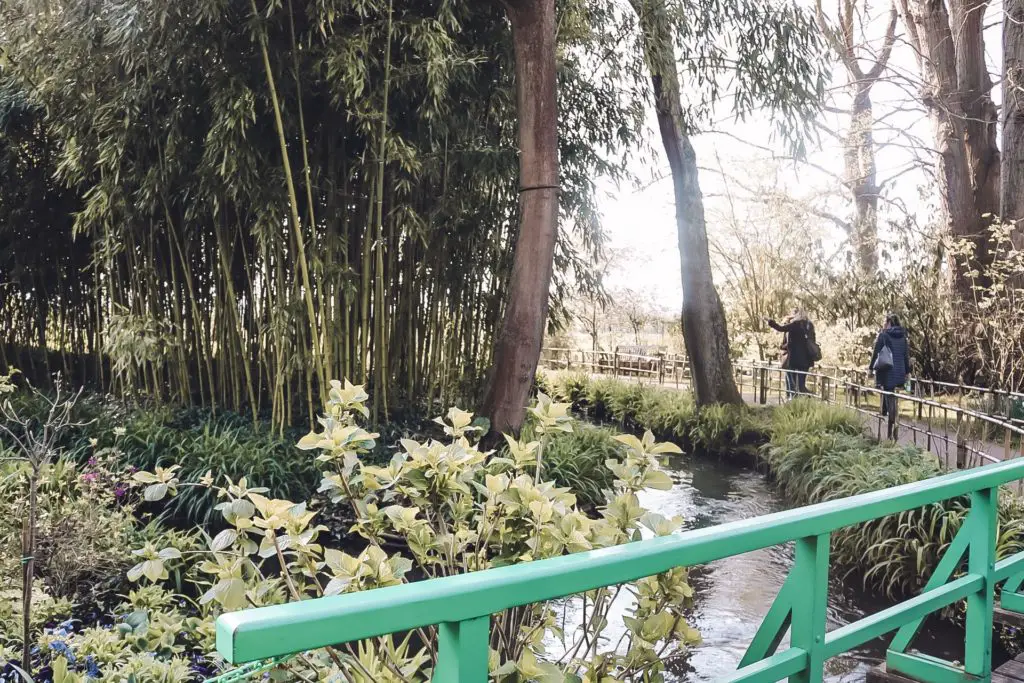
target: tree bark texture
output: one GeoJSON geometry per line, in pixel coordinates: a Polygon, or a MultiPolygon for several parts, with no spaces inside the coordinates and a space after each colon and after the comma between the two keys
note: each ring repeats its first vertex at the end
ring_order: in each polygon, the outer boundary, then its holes
{"type": "Polygon", "coordinates": [[[846,182],[853,197],[855,214],[852,237],[858,270],[863,274],[874,275],[878,267],[877,211],[879,189],[877,185],[877,178],[873,131],[874,118],[869,87],[857,86],[855,90],[849,128],[845,137],[844,154],[846,182]]]}
{"type": "Polygon", "coordinates": [[[664,0],[630,0],[640,22],[647,64],[650,70],[656,111],[663,145],[670,165],[676,206],[676,218],[683,294],[682,325],[684,340],[691,368],[693,387],[698,406],[719,403],[743,404],[733,377],[724,309],[713,281],[706,229],[703,199],[699,184],[696,157],[685,126],[681,102],[681,92],[674,52],[672,31],[664,0]]]}
{"type": "MultiPolygon", "coordinates": [[[[1003,61],[1002,94],[1002,149],[1000,183],[1000,204],[999,215],[1004,221],[1017,223],[1024,218],[1024,0],[1004,0],[1003,43],[1002,47],[1003,61]]],[[[1022,225],[1014,231],[1014,241],[1018,249],[1022,247],[1020,235],[1022,225]]]]}
{"type": "Polygon", "coordinates": [[[951,262],[954,291],[962,302],[973,301],[973,285],[986,283],[985,271],[991,262],[988,247],[988,230],[992,216],[998,212],[1000,154],[996,144],[996,110],[990,96],[991,84],[984,61],[983,18],[986,2],[982,0],[950,0],[948,12],[944,0],[900,0],[909,35],[918,53],[925,84],[922,100],[929,109],[935,122],[940,189],[950,237],[969,241],[974,247],[973,257],[964,262],[951,262]]]}
{"type": "Polygon", "coordinates": [[[494,362],[484,407],[494,430],[517,433],[521,427],[539,359],[547,317],[557,231],[559,166],[558,155],[555,32],[555,0],[506,0],[505,7],[512,27],[518,108],[518,129],[520,160],[520,227],[515,249],[508,302],[502,328],[496,341],[494,362]]]}

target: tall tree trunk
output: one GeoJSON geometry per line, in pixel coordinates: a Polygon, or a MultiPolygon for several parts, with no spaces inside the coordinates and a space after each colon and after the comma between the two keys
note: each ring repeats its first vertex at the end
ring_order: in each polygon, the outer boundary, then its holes
{"type": "Polygon", "coordinates": [[[687,133],[681,102],[681,91],[675,59],[672,30],[664,0],[630,0],[640,21],[646,61],[650,70],[656,111],[663,145],[670,165],[673,180],[683,296],[682,327],[685,344],[691,367],[693,386],[698,406],[716,403],[742,404],[743,400],[735,384],[729,352],[728,332],[723,307],[712,277],[702,195],[699,184],[695,153],[687,133]]]}
{"type": "Polygon", "coordinates": [[[957,76],[965,117],[965,139],[976,209],[983,218],[983,229],[988,227],[989,221],[985,216],[995,216],[999,211],[1000,179],[1000,155],[997,142],[998,111],[991,97],[992,84],[987,67],[983,34],[985,13],[989,0],[951,0],[950,6],[957,66],[957,76]]]}
{"type": "MultiPolygon", "coordinates": [[[[1020,222],[1024,217],[1024,0],[1004,0],[1003,43],[1002,47],[1003,63],[1002,92],[1002,137],[1000,217],[1005,221],[1020,222]]],[[[1019,236],[1024,226],[1018,226],[1015,232],[1015,246],[1021,247],[1019,236]]]]}
{"type": "Polygon", "coordinates": [[[942,0],[900,0],[900,4],[926,85],[922,99],[935,119],[940,191],[951,238],[965,240],[974,246],[974,254],[965,261],[954,257],[951,263],[954,290],[961,302],[973,302],[973,285],[986,283],[986,270],[991,261],[987,245],[990,216],[998,211],[999,155],[995,138],[995,110],[990,95],[991,85],[985,65],[982,21],[986,2],[977,0],[950,0],[950,12],[942,0]]]}
{"type": "Polygon", "coordinates": [[[850,127],[846,135],[844,155],[846,182],[853,196],[855,213],[852,234],[858,270],[864,275],[874,275],[878,269],[877,226],[878,190],[873,133],[874,119],[869,87],[855,86],[854,100],[851,112],[850,127]]]}
{"type": "Polygon", "coordinates": [[[850,114],[850,123],[844,142],[845,183],[853,198],[855,216],[852,236],[858,269],[862,274],[874,275],[878,269],[877,218],[878,194],[873,128],[875,123],[871,98],[871,90],[886,68],[893,48],[898,16],[894,6],[891,11],[882,46],[877,58],[866,71],[857,57],[855,29],[855,0],[840,0],[837,29],[833,29],[826,21],[820,0],[816,4],[816,14],[819,26],[843,64],[847,74],[847,83],[853,99],[850,114]]]}
{"type": "Polygon", "coordinates": [[[557,231],[558,197],[558,152],[555,44],[555,0],[506,0],[505,5],[513,33],[518,109],[518,131],[520,154],[520,227],[515,249],[508,304],[501,330],[496,342],[493,366],[484,409],[496,431],[519,432],[539,359],[547,317],[557,231]]]}

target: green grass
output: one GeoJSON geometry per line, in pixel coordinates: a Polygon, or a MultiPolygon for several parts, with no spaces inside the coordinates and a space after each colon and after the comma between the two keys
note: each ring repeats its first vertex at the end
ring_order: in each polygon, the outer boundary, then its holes
{"type": "Polygon", "coordinates": [[[609,429],[583,424],[577,424],[574,432],[558,434],[546,445],[543,455],[543,478],[554,480],[558,486],[570,488],[582,507],[593,509],[605,502],[605,492],[612,490],[614,476],[605,464],[608,460],[622,460],[622,446],[612,438],[616,432],[609,429]]]}
{"type": "MultiPolygon", "coordinates": [[[[247,476],[249,486],[269,487],[272,496],[292,500],[308,500],[320,483],[320,476],[314,458],[295,447],[296,439],[288,435],[282,439],[271,434],[269,429],[255,430],[251,422],[231,413],[210,414],[191,410],[140,411],[128,422],[121,446],[130,465],[146,470],[177,464],[181,466],[180,477],[183,482],[197,481],[208,471],[231,477],[234,481],[247,476]]],[[[185,525],[207,524],[215,518],[216,493],[204,487],[185,487],[164,508],[172,519],[185,525]]]]}

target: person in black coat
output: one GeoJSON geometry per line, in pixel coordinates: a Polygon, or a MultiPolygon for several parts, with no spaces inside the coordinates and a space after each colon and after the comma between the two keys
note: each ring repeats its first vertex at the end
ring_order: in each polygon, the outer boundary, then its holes
{"type": "Polygon", "coordinates": [[[895,416],[896,398],[894,392],[896,388],[902,386],[906,383],[911,367],[908,339],[905,331],[900,324],[899,318],[894,314],[889,314],[886,319],[885,326],[878,335],[875,342],[870,365],[870,372],[874,373],[876,386],[890,393],[882,398],[882,415],[888,415],[891,411],[895,416]],[[892,368],[875,370],[876,364],[879,354],[887,345],[892,353],[892,368]]]}
{"type": "Polygon", "coordinates": [[[814,326],[800,309],[794,309],[785,323],[780,324],[770,319],[766,320],[767,324],[773,329],[784,334],[783,341],[780,346],[782,367],[787,370],[786,374],[787,394],[790,398],[799,393],[806,393],[806,374],[814,364],[810,347],[810,342],[814,337],[814,326]]]}

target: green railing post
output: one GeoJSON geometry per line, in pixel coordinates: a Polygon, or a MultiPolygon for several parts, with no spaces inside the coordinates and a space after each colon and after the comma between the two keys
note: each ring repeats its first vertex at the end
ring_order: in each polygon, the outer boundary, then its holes
{"type": "Polygon", "coordinates": [[[998,522],[997,513],[998,487],[992,487],[973,492],[971,496],[971,508],[970,523],[974,526],[971,530],[968,564],[969,573],[982,576],[984,580],[981,588],[967,597],[965,656],[965,671],[969,674],[987,679],[991,673],[991,655],[993,627],[995,570],[995,540],[998,522]]]}
{"type": "Polygon", "coordinates": [[[792,569],[794,584],[800,588],[795,592],[792,612],[791,631],[791,646],[808,652],[807,667],[789,678],[791,683],[814,683],[822,680],[825,657],[825,643],[829,566],[829,533],[802,538],[796,541],[794,565],[792,569]]]}
{"type": "Polygon", "coordinates": [[[445,622],[438,625],[438,658],[436,668],[432,679],[434,683],[486,683],[488,676],[488,667],[490,615],[457,622],[445,622]]]}

